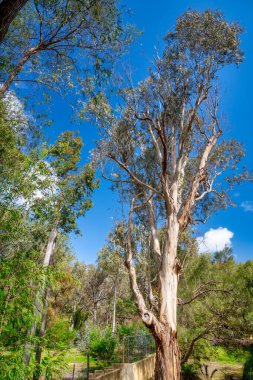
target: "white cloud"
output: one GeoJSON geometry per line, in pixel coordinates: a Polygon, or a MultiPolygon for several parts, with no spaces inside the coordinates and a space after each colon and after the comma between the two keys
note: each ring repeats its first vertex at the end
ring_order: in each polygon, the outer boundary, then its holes
{"type": "Polygon", "coordinates": [[[253,201],[245,201],[241,203],[241,207],[245,210],[243,211],[249,212],[247,211],[252,212],[253,212],[253,201]]]}
{"type": "Polygon", "coordinates": [[[211,253],[221,250],[227,246],[231,246],[232,244],[231,240],[233,237],[234,233],[227,229],[227,228],[220,227],[216,229],[211,229],[205,233],[203,237],[197,237],[197,241],[200,253],[210,252],[211,253]]]}

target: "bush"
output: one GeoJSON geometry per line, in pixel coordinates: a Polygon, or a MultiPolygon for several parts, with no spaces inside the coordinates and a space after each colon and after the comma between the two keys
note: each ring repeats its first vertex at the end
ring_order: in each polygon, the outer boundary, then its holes
{"type": "Polygon", "coordinates": [[[75,332],[70,330],[69,322],[64,320],[58,320],[55,324],[50,327],[46,333],[45,340],[44,338],[46,347],[50,349],[65,350],[69,348],[73,342],[75,337],[75,332]]]}
{"type": "Polygon", "coordinates": [[[253,346],[250,347],[250,352],[251,356],[249,357],[245,363],[243,373],[243,380],[253,380],[253,346]]]}
{"type": "Polygon", "coordinates": [[[120,340],[122,342],[124,337],[127,336],[134,336],[138,335],[149,334],[149,331],[142,323],[140,324],[132,322],[131,323],[122,325],[119,325],[117,329],[117,334],[119,338],[119,342],[120,340]]]}
{"type": "Polygon", "coordinates": [[[190,380],[197,379],[197,367],[193,364],[186,363],[181,366],[181,375],[183,380],[190,380]]]}
{"type": "Polygon", "coordinates": [[[116,339],[112,333],[111,329],[107,328],[103,330],[101,330],[97,328],[93,328],[89,334],[88,333],[89,341],[89,351],[91,355],[95,360],[108,362],[108,361],[112,360],[116,346],[116,339]]]}
{"type": "Polygon", "coordinates": [[[21,380],[30,378],[32,374],[32,367],[30,364],[29,366],[25,365],[23,358],[24,353],[22,347],[21,349],[17,351],[18,350],[2,353],[4,354],[0,353],[0,379],[11,380],[21,380]]]}

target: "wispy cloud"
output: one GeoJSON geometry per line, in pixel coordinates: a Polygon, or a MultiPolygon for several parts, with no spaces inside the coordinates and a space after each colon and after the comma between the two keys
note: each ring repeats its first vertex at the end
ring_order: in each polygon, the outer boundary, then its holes
{"type": "Polygon", "coordinates": [[[253,201],[245,201],[243,202],[242,202],[240,206],[244,209],[245,212],[253,212],[253,201]]]}
{"type": "Polygon", "coordinates": [[[234,233],[226,228],[220,227],[216,229],[212,229],[212,228],[208,231],[202,236],[197,238],[198,248],[199,246],[199,252],[202,253],[208,252],[213,253],[217,251],[221,250],[225,248],[225,246],[231,246],[232,244],[231,239],[233,238],[234,234],[234,233]]]}

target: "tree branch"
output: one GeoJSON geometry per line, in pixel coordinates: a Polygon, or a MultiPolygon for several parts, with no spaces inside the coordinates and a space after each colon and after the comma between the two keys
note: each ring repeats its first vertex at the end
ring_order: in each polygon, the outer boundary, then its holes
{"type": "Polygon", "coordinates": [[[149,189],[152,192],[157,194],[161,197],[163,197],[162,193],[158,191],[158,190],[147,184],[142,181],[133,174],[126,165],[119,160],[118,160],[114,154],[109,153],[108,156],[110,158],[113,160],[129,174],[130,178],[132,178],[133,181],[145,189],[149,189]]]}
{"type": "Polygon", "coordinates": [[[181,364],[183,364],[188,361],[189,358],[193,350],[195,344],[198,340],[202,338],[207,334],[208,334],[212,327],[211,321],[208,326],[207,326],[205,330],[204,330],[199,334],[192,340],[188,349],[185,354],[181,360],[181,364]]]}
{"type": "Polygon", "coordinates": [[[133,198],[131,202],[129,217],[127,236],[127,257],[125,263],[128,270],[132,290],[134,294],[139,312],[140,312],[143,322],[149,327],[156,323],[156,319],[153,313],[148,309],[146,305],[142,294],[138,286],[136,277],[136,273],[135,268],[132,263],[133,256],[132,247],[132,240],[133,226],[132,215],[134,207],[135,198],[133,198]]]}

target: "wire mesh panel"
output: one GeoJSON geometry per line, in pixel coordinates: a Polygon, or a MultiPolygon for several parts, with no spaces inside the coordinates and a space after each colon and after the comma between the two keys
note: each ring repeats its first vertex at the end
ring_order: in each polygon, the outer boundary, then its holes
{"type": "Polygon", "coordinates": [[[155,343],[154,339],[151,335],[147,334],[143,335],[132,336],[128,336],[124,337],[123,346],[123,362],[126,363],[132,363],[136,361],[140,360],[146,357],[146,356],[155,352],[155,343]]]}

